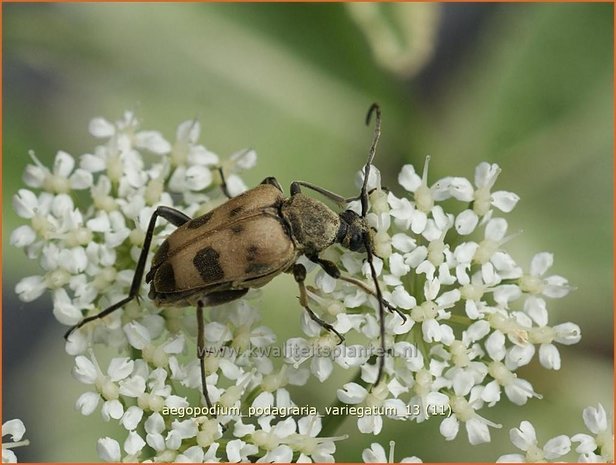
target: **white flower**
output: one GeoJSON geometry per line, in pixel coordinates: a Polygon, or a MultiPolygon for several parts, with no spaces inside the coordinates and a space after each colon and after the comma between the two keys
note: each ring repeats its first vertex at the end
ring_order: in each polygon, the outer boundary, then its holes
{"type": "Polygon", "coordinates": [[[487,383],[481,393],[481,398],[491,406],[500,400],[500,390],[502,385],[508,398],[514,403],[518,405],[524,405],[530,397],[542,398],[534,391],[531,384],[527,381],[516,376],[502,361],[507,353],[504,349],[505,343],[505,336],[499,331],[494,331],[488,338],[486,342],[486,349],[488,353],[493,360],[487,365],[489,374],[494,380],[487,383]]]}
{"type": "Polygon", "coordinates": [[[411,229],[415,234],[422,234],[426,228],[428,222],[428,218],[427,214],[432,211],[436,200],[443,200],[449,197],[448,186],[443,185],[442,180],[435,183],[432,187],[428,187],[428,170],[430,158],[428,155],[425,160],[424,168],[422,177],[416,174],[414,167],[411,165],[404,165],[399,175],[398,180],[399,184],[408,191],[414,193],[415,207],[416,209],[409,215],[408,222],[406,227],[411,229]]]}
{"type": "Polygon", "coordinates": [[[535,345],[539,345],[539,360],[542,366],[548,369],[559,370],[561,365],[560,353],[554,343],[569,345],[578,343],[581,338],[581,331],[578,325],[570,322],[560,324],[553,327],[547,325],[547,313],[545,309],[545,302],[541,299],[528,298],[525,303],[525,314],[515,311],[514,316],[520,325],[520,328],[526,335],[507,351],[507,366],[512,367],[518,367],[529,363],[535,352],[535,345]],[[535,322],[538,326],[533,326],[531,322],[535,322]],[[537,305],[536,310],[530,307],[537,305]],[[530,320],[526,314],[530,314],[530,320]]]}
{"type": "Polygon", "coordinates": [[[575,451],[580,454],[578,461],[583,462],[613,462],[614,458],[614,443],[613,426],[610,426],[608,417],[603,406],[599,403],[596,408],[591,406],[584,409],[583,414],[584,423],[592,435],[584,433],[578,433],[571,437],[571,441],[578,443],[575,451]]]}
{"type": "Polygon", "coordinates": [[[75,276],[79,274],[85,270],[87,265],[87,256],[83,247],[61,248],[53,244],[48,244],[43,249],[43,256],[41,261],[41,265],[47,273],[43,276],[32,276],[24,278],[17,284],[15,289],[21,300],[28,302],[36,299],[41,296],[45,289],[58,289],[71,283],[75,276]]]}
{"type": "MultiPolygon", "coordinates": [[[[384,412],[394,412],[392,413],[385,413],[387,417],[395,419],[402,420],[407,417],[407,411],[406,406],[400,399],[388,398],[391,393],[388,386],[382,382],[379,385],[375,386],[369,391],[363,387],[356,383],[348,383],[344,385],[342,389],[337,389],[337,395],[339,400],[347,404],[356,405],[361,404],[372,407],[382,407],[384,412]]],[[[359,430],[363,433],[371,433],[375,435],[379,434],[383,425],[382,415],[376,414],[371,414],[358,417],[357,424],[359,430]]]]}
{"type": "Polygon", "coordinates": [[[252,407],[257,408],[266,408],[275,406],[280,407],[290,407],[295,405],[288,390],[286,388],[287,384],[300,385],[305,384],[308,376],[307,370],[295,368],[284,364],[281,369],[265,374],[260,381],[261,394],[257,395],[252,403],[252,407]]]}
{"type": "Polygon", "coordinates": [[[282,462],[290,462],[293,456],[293,450],[287,445],[283,443],[283,439],[295,433],[296,425],[294,420],[290,417],[271,426],[271,423],[274,418],[272,415],[265,417],[260,417],[258,421],[260,428],[250,435],[251,442],[266,452],[257,462],[261,463],[282,462]]]}
{"type": "Polygon", "coordinates": [[[73,157],[67,153],[61,150],[57,152],[54,162],[52,171],[45,167],[31,151],[30,155],[35,164],[33,165],[27,165],[24,175],[24,182],[29,186],[33,188],[41,188],[49,192],[58,193],[69,193],[71,189],[78,190],[85,189],[91,186],[93,178],[91,173],[85,170],[79,168],[73,172],[75,165],[75,161],[73,157]]]}
{"type": "Polygon", "coordinates": [[[447,345],[453,341],[454,337],[453,330],[449,325],[440,323],[440,320],[448,319],[450,314],[444,310],[451,307],[460,299],[460,294],[458,290],[449,291],[439,295],[441,285],[438,279],[435,278],[431,280],[426,280],[424,287],[424,293],[425,301],[411,310],[410,315],[411,319],[421,324],[424,342],[441,342],[447,345]]]}
{"type": "Polygon", "coordinates": [[[499,175],[502,171],[498,165],[482,162],[476,167],[475,174],[475,182],[476,190],[474,190],[470,182],[466,178],[453,177],[444,179],[442,182],[449,187],[450,194],[455,198],[461,201],[472,202],[472,208],[466,210],[459,215],[459,227],[457,223],[456,228],[460,234],[469,234],[474,228],[469,225],[476,225],[480,218],[489,214],[492,206],[506,213],[511,212],[519,200],[519,196],[511,192],[503,191],[491,192],[492,189],[499,175]]]}
{"type": "Polygon", "coordinates": [[[119,400],[119,387],[117,382],[126,378],[130,375],[133,369],[134,362],[128,358],[115,358],[110,361],[106,376],[102,373],[95,358],[92,355],[92,360],[82,355],[78,355],[75,360],[75,366],[73,370],[74,375],[81,383],[94,385],[96,392],[86,392],[79,397],[76,402],[76,408],[84,415],[90,415],[96,408],[100,399],[104,400],[101,412],[106,421],[112,418],[117,420],[121,418],[124,412],[124,408],[122,404],[119,400]]]}
{"type": "Polygon", "coordinates": [[[158,154],[164,154],[170,151],[170,145],[158,131],[152,131],[138,130],[139,122],[132,112],[126,110],[122,119],[113,124],[103,118],[95,118],[90,122],[89,129],[91,134],[97,138],[110,139],[116,139],[116,143],[119,149],[124,150],[131,148],[133,145],[138,148],[145,149],[158,154]]]}
{"type": "Polygon", "coordinates": [[[184,338],[181,334],[171,338],[159,345],[152,342],[153,337],[147,327],[135,321],[124,326],[124,331],[132,347],[141,351],[144,360],[157,368],[164,368],[168,366],[169,362],[169,355],[174,354],[181,354],[184,350],[184,338]]]}
{"type": "Polygon", "coordinates": [[[441,376],[445,365],[433,359],[430,363],[429,369],[423,368],[423,362],[417,364],[417,370],[414,379],[416,383],[410,383],[414,394],[408,403],[410,409],[412,414],[411,418],[418,423],[425,421],[429,418],[428,408],[432,406],[439,407],[449,406],[449,397],[444,393],[439,391],[441,388],[450,386],[451,382],[441,376]]]}
{"type": "Polygon", "coordinates": [[[560,298],[565,296],[570,292],[571,288],[566,279],[558,275],[554,275],[544,278],[543,276],[553,264],[553,255],[546,252],[535,254],[531,262],[530,273],[524,275],[519,278],[519,285],[521,290],[532,295],[536,295],[540,294],[552,298],[560,298]]]}
{"type": "Polygon", "coordinates": [[[533,463],[545,461],[550,461],[566,455],[571,450],[571,440],[565,435],[561,435],[553,438],[546,442],[542,448],[539,447],[534,427],[529,421],[522,421],[519,428],[514,428],[510,430],[510,436],[511,442],[519,449],[526,453],[524,454],[509,454],[498,457],[497,462],[528,462],[533,463]]]}
{"type": "Polygon", "coordinates": [[[2,463],[17,463],[17,458],[15,454],[11,449],[17,447],[29,445],[29,440],[22,440],[26,430],[22,421],[18,419],[15,419],[4,422],[2,425],[2,437],[9,435],[11,436],[10,441],[2,440],[2,463]]]}
{"type": "MultiPolygon", "coordinates": [[[[495,285],[500,283],[502,279],[512,279],[521,276],[521,270],[509,255],[501,250],[502,245],[511,240],[514,236],[505,236],[508,226],[506,220],[501,218],[493,218],[486,223],[485,230],[485,239],[478,244],[473,249],[472,262],[481,265],[482,278],[484,283],[488,285],[495,285]]],[[[458,266],[458,270],[470,268],[470,262],[460,260],[464,255],[458,257],[459,262],[458,266]]]]}
{"type": "Polygon", "coordinates": [[[469,442],[471,445],[475,445],[491,441],[488,426],[496,428],[500,428],[501,426],[490,421],[477,414],[476,410],[482,406],[482,402],[479,396],[480,389],[472,389],[475,384],[472,374],[468,373],[463,373],[453,379],[453,386],[454,393],[451,397],[450,404],[452,415],[441,422],[440,431],[446,440],[454,440],[458,433],[460,421],[465,424],[469,442]],[[464,398],[469,394],[469,399],[464,398]]]}
{"type": "MultiPolygon", "coordinates": [[[[334,361],[343,368],[358,367],[368,359],[368,355],[358,347],[348,346],[340,342],[338,336],[330,332],[324,332],[321,326],[309,318],[305,311],[302,315],[301,325],[304,332],[310,338],[292,338],[287,341],[285,347],[286,363],[292,363],[294,367],[299,367],[305,360],[310,360],[310,370],[322,383],[330,376],[334,368],[334,361]]],[[[354,327],[353,321],[345,315],[340,314],[334,326],[340,333],[344,334],[354,327]]]]}
{"type": "Polygon", "coordinates": [[[333,463],[334,459],[333,455],[336,449],[335,445],[335,441],[344,440],[349,436],[331,437],[318,437],[322,427],[321,418],[316,416],[308,416],[298,419],[297,424],[298,433],[289,435],[285,441],[292,449],[300,454],[297,460],[298,463],[308,463],[312,462],[319,463],[333,463]]]}

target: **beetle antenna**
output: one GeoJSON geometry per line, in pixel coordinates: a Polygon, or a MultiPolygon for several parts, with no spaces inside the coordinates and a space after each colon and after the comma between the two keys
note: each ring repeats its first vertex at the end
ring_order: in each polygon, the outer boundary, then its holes
{"type": "MultiPolygon", "coordinates": [[[[380,382],[384,366],[385,348],[385,312],[383,304],[383,298],[373,260],[372,244],[368,232],[364,237],[364,243],[373,281],[375,285],[377,299],[379,304],[380,342],[381,353],[378,358],[378,374],[374,386],[380,382]]],[[[370,124],[373,113],[376,113],[376,121],[373,138],[369,153],[368,159],[364,169],[364,178],[360,196],[362,211],[362,218],[366,217],[368,209],[368,183],[371,165],[375,156],[377,146],[381,133],[381,111],[378,103],[373,103],[369,109],[366,118],[366,125],[370,124]]]]}
{"type": "Polygon", "coordinates": [[[384,366],[384,362],[386,350],[385,343],[385,311],[384,309],[382,292],[380,288],[376,271],[373,261],[373,255],[370,240],[367,233],[364,237],[364,242],[371,273],[376,290],[376,295],[379,305],[380,342],[380,353],[378,356],[378,374],[374,385],[378,385],[381,379],[384,366]]]}
{"type": "Polygon", "coordinates": [[[381,132],[381,111],[379,106],[377,103],[373,103],[369,109],[366,118],[366,125],[369,125],[373,114],[376,113],[376,122],[373,139],[370,149],[368,159],[364,171],[364,179],[360,195],[361,200],[362,212],[361,216],[365,218],[368,208],[368,196],[367,187],[371,165],[376,153],[376,149],[381,132]]]}

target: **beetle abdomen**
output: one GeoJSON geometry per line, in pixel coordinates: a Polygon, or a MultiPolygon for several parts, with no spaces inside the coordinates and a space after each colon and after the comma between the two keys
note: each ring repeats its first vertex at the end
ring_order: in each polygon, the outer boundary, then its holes
{"type": "MultiPolygon", "coordinates": [[[[186,244],[193,241],[206,233],[226,227],[233,222],[267,208],[279,206],[283,199],[283,195],[274,185],[262,184],[230,200],[207,213],[191,220],[176,229],[161,245],[155,254],[152,261],[152,269],[160,266],[169,256],[186,244]]],[[[150,282],[152,276],[149,272],[145,282],[150,282]]]]}
{"type": "Polygon", "coordinates": [[[173,294],[184,300],[192,294],[204,294],[214,291],[262,286],[278,274],[288,269],[295,261],[297,256],[295,247],[276,209],[268,208],[249,216],[230,222],[221,228],[198,235],[196,240],[177,246],[175,232],[169,236],[166,256],[163,261],[152,268],[146,277],[153,282],[150,294],[154,301],[174,301],[173,294]]]}

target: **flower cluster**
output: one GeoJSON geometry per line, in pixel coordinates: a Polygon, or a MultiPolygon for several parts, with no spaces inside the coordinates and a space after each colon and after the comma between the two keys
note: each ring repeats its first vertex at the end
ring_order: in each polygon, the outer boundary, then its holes
{"type": "Polygon", "coordinates": [[[560,435],[547,441],[543,447],[539,446],[533,425],[527,421],[522,421],[519,428],[510,429],[510,440],[519,449],[525,454],[509,454],[499,457],[497,462],[535,462],[555,461],[562,462],[564,457],[571,451],[572,443],[578,443],[574,450],[578,453],[575,462],[614,462],[614,438],[612,426],[602,405],[598,404],[596,408],[591,406],[584,409],[583,418],[585,424],[591,434],[579,433],[572,436],[560,435]]]}
{"type": "MultiPolygon", "coordinates": [[[[276,338],[270,329],[259,324],[259,311],[243,300],[209,312],[204,336],[213,355],[206,358],[207,382],[216,413],[201,411],[187,418],[177,418],[178,411],[202,405],[199,363],[195,356],[196,327],[193,309],[173,308],[159,309],[146,299],[128,304],[104,319],[96,320],[71,334],[65,351],[75,357],[74,377],[91,388],[77,399],[75,406],[85,416],[99,410],[105,420],[119,422],[127,433],[121,444],[114,438],[100,438],[96,449],[103,460],[209,461],[331,461],[338,437],[320,437],[321,418],[309,412],[292,419],[265,414],[245,420],[244,408],[294,407],[287,386],[306,384],[309,371],[284,364],[277,366],[261,349],[270,349],[276,338]],[[103,363],[96,350],[98,344],[114,347],[120,355],[103,363]],[[224,354],[217,349],[228,348],[224,354]]],[[[191,216],[201,215],[224,202],[219,171],[224,172],[227,192],[234,197],[247,189],[238,173],[255,165],[255,151],[243,150],[223,160],[199,143],[200,123],[190,120],[179,125],[175,141],[170,143],[158,132],[141,130],[134,114],[128,112],[115,124],[98,117],[90,123],[90,133],[101,142],[92,152],[81,155],[78,160],[64,151],[57,152],[52,170],[46,167],[32,154],[23,179],[29,189],[20,189],[13,199],[14,209],[27,223],[13,231],[10,243],[23,249],[30,259],[38,260],[44,273],[22,279],[15,288],[22,301],[33,301],[46,290],[52,291],[54,316],[64,325],[74,325],[86,316],[94,315],[127,295],[152,213],[160,205],[174,207],[191,216]]],[[[159,222],[151,249],[155,250],[174,227],[159,222]]],[[[144,284],[140,294],[148,294],[144,284]]]]}
{"type": "MultiPolygon", "coordinates": [[[[385,361],[385,375],[378,386],[368,389],[357,382],[348,383],[338,390],[338,399],[347,404],[381,406],[386,416],[400,420],[422,422],[431,417],[441,418],[440,432],[448,440],[454,439],[463,425],[471,445],[490,441],[490,428],[500,428],[484,412],[505,397],[514,404],[523,405],[531,398],[541,398],[528,381],[516,376],[517,369],[529,363],[537,351],[540,364],[547,369],[559,370],[561,362],[557,344],[575,344],[581,339],[580,328],[571,322],[549,326],[547,300],[565,296],[571,289],[566,279],[548,272],[553,263],[552,253],[543,252],[535,255],[526,271],[507,252],[504,245],[517,234],[508,234],[508,224],[501,214],[512,211],[519,197],[507,191],[492,191],[501,169],[495,164],[481,163],[475,170],[474,184],[465,178],[448,177],[429,183],[427,157],[422,175],[418,175],[412,165],[404,165],[397,181],[409,193],[401,198],[381,188],[379,171],[373,170],[368,221],[375,231],[373,240],[377,258],[375,264],[381,279],[385,299],[402,311],[407,320],[397,313],[387,313],[385,323],[389,353],[385,361]]],[[[378,319],[373,312],[353,312],[357,307],[378,309],[376,300],[347,283],[335,281],[319,270],[314,293],[316,302],[343,302],[347,312],[337,314],[334,326],[341,333],[356,330],[372,341],[378,341],[378,319]]],[[[330,252],[329,258],[339,263],[345,272],[368,279],[369,270],[360,254],[338,249],[330,252]]],[[[378,434],[382,427],[382,415],[358,418],[358,429],[365,433],[378,434]]],[[[361,380],[368,385],[377,379],[377,364],[364,359],[357,363],[362,365],[361,380]]],[[[350,206],[360,212],[357,202],[350,206]]]]}
{"type": "MultiPolygon", "coordinates": [[[[505,398],[519,406],[541,395],[515,371],[531,361],[537,351],[541,366],[557,371],[561,364],[557,344],[574,344],[580,340],[580,328],[573,323],[549,324],[547,302],[565,296],[571,289],[566,279],[548,272],[554,258],[547,252],[536,254],[526,272],[506,251],[505,244],[514,238],[502,214],[513,210],[519,198],[513,193],[493,190],[501,169],[484,162],[476,168],[474,183],[455,176],[429,183],[427,160],[421,177],[410,164],[402,168],[398,182],[407,193],[401,198],[381,187],[378,169],[371,167],[368,222],[373,230],[374,264],[385,300],[400,311],[385,314],[385,372],[377,385],[380,322],[378,301],[368,292],[373,284],[366,255],[334,245],[321,254],[362,285],[335,279],[319,268],[306,290],[311,308],[354,344],[345,344],[302,312],[302,337],[293,337],[277,348],[274,332],[261,324],[258,310],[248,297],[207,311],[204,335],[209,355],[205,358],[206,381],[214,412],[205,409],[199,360],[195,357],[197,334],[194,309],[155,306],[147,299],[136,299],[116,311],[75,331],[66,343],[66,352],[75,358],[74,376],[90,388],[76,400],[76,408],[86,416],[98,411],[105,420],[118,422],[127,433],[121,440],[105,437],[96,444],[100,457],[106,461],[275,462],[306,461],[331,462],[341,436],[320,435],[331,420],[321,409],[300,407],[293,400],[293,386],[305,385],[312,376],[323,383],[337,367],[356,373],[355,379],[337,389],[338,405],[356,408],[358,431],[379,435],[385,418],[420,423],[436,416],[443,437],[454,440],[463,425],[471,445],[490,441],[489,427],[501,427],[489,418],[489,408],[505,398]],[[107,361],[96,351],[100,345],[115,347],[118,355],[107,361]]],[[[60,150],[50,170],[33,155],[23,178],[28,187],[14,195],[14,209],[28,223],[14,230],[10,242],[42,265],[43,273],[22,279],[15,288],[22,301],[32,301],[49,289],[53,297],[53,313],[60,323],[71,326],[127,297],[152,212],[160,205],[173,207],[194,218],[225,202],[219,171],[225,172],[227,191],[233,196],[247,189],[238,174],[256,164],[256,152],[247,149],[222,159],[199,143],[200,125],[196,120],[180,123],[174,143],[166,140],[159,132],[143,130],[132,112],[114,123],[98,117],[90,123],[90,133],[100,141],[93,151],[76,158],[60,150]]],[[[365,461],[385,461],[385,450],[376,442],[362,454],[365,461]]],[[[174,227],[159,221],[152,245],[152,254],[174,227]]],[[[303,256],[299,259],[310,271],[317,267],[303,256]]],[[[357,200],[347,207],[361,212],[357,200]]],[[[144,282],[139,295],[148,295],[144,282]]]]}

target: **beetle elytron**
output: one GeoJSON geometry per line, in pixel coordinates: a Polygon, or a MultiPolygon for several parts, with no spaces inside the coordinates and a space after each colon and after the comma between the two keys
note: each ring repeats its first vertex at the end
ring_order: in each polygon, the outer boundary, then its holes
{"type": "Polygon", "coordinates": [[[322,320],[310,309],[304,282],[306,275],[306,267],[295,262],[302,255],[321,266],[330,276],[355,284],[378,299],[379,304],[381,351],[376,385],[380,381],[384,362],[384,308],[399,312],[383,299],[373,262],[373,249],[370,229],[365,219],[368,208],[367,184],[380,133],[380,108],[374,103],[367,114],[366,123],[369,124],[372,114],[376,112],[376,124],[373,139],[364,171],[364,181],[359,197],[347,199],[307,182],[297,181],[291,184],[289,198],[284,198],[281,186],[274,177],[268,177],[258,186],[234,198],[229,197],[221,170],[222,188],[229,200],[206,214],[193,219],[173,208],[161,206],[156,209],[150,220],[129,293],[127,297],[95,315],[85,318],[66,333],[66,338],[76,329],[91,321],[102,318],[138,297],[157,218],[162,217],[178,228],[166,238],[152,259],[151,268],[144,278],[150,285],[149,297],[158,306],[178,306],[196,305],[198,324],[198,352],[200,360],[202,389],[208,407],[212,407],[207,391],[205,376],[205,351],[203,316],[203,308],[232,301],[245,295],[249,289],[263,286],[280,273],[291,272],[299,286],[300,303],[312,319],[339,337],[342,343],[343,338],[331,325],[322,320]],[[318,254],[336,242],[349,250],[366,252],[375,287],[374,291],[361,281],[342,275],[334,263],[320,258],[318,254]],[[337,214],[323,203],[303,194],[300,187],[310,188],[342,206],[353,200],[361,200],[361,216],[349,209],[337,214]]]}

